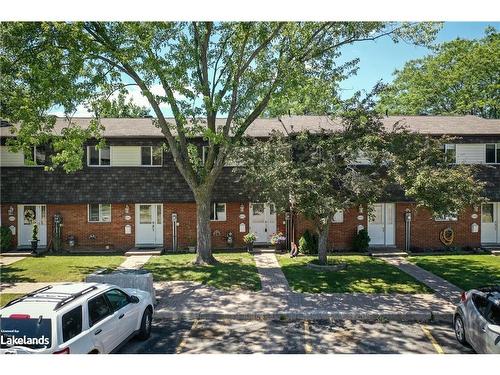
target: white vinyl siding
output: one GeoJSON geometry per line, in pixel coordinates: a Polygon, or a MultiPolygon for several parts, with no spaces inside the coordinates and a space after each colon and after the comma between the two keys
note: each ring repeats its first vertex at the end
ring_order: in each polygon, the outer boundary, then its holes
{"type": "Polygon", "coordinates": [[[2,167],[15,166],[23,166],[25,165],[24,160],[24,156],[23,152],[13,152],[9,151],[7,146],[0,146],[0,164],[2,167]]]}
{"type": "Polygon", "coordinates": [[[111,154],[112,166],[141,166],[141,146],[111,146],[111,154]]]}
{"type": "Polygon", "coordinates": [[[456,164],[485,164],[485,144],[456,144],[456,164]]]}

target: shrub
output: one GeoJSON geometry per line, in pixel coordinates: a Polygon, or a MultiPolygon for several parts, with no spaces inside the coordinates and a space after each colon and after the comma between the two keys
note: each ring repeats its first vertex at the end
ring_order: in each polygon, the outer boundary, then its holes
{"type": "Polygon", "coordinates": [[[250,232],[243,236],[243,241],[247,244],[252,244],[256,239],[256,234],[250,232]]]}
{"type": "Polygon", "coordinates": [[[369,246],[370,238],[366,229],[362,229],[354,236],[353,241],[353,250],[363,252],[367,250],[369,246]]]}
{"type": "Polygon", "coordinates": [[[308,254],[317,254],[318,252],[318,241],[317,236],[313,235],[312,235],[307,229],[299,240],[299,250],[301,253],[308,254]]]}
{"type": "Polygon", "coordinates": [[[13,238],[13,236],[11,230],[6,226],[1,226],[0,229],[0,250],[4,251],[5,250],[10,250],[12,246],[13,238]]]}

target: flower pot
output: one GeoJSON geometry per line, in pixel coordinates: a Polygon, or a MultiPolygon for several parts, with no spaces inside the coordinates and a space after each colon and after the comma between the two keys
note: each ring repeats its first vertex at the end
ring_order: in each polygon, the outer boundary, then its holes
{"type": "Polygon", "coordinates": [[[31,248],[32,252],[36,254],[37,252],[37,250],[38,240],[31,240],[31,248]]]}
{"type": "Polygon", "coordinates": [[[253,251],[253,243],[247,243],[247,251],[250,253],[254,252],[253,251]]]}

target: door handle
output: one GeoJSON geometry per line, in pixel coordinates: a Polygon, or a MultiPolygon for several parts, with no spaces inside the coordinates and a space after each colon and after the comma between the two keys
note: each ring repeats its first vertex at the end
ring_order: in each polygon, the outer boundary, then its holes
{"type": "Polygon", "coordinates": [[[486,332],[486,326],[485,325],[481,327],[482,332],[486,332]]]}
{"type": "Polygon", "coordinates": [[[95,331],[94,334],[95,335],[97,335],[101,333],[102,331],[102,329],[99,329],[95,331]]]}
{"type": "Polygon", "coordinates": [[[122,313],[118,318],[118,319],[122,319],[123,318],[125,314],[122,313]]]}

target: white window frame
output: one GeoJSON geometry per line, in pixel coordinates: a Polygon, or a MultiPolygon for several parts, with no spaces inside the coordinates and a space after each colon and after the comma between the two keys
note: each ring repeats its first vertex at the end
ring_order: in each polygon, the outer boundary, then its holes
{"type": "Polygon", "coordinates": [[[99,208],[99,220],[97,221],[90,220],[90,206],[93,205],[98,205],[96,204],[88,204],[87,207],[87,221],[90,223],[111,223],[112,221],[112,205],[110,204],[98,204],[99,208]],[[104,205],[109,205],[109,220],[103,220],[102,215],[102,206],[104,205]]]}
{"type": "Polygon", "coordinates": [[[484,148],[484,160],[485,164],[491,165],[494,164],[500,164],[500,161],[498,157],[498,151],[500,148],[500,143],[485,143],[484,148]],[[493,162],[487,162],[486,157],[487,144],[488,145],[493,145],[495,146],[494,151],[495,161],[493,162]]]}
{"type": "Polygon", "coordinates": [[[212,211],[210,214],[210,221],[222,222],[227,221],[227,204],[225,203],[218,202],[215,202],[211,203],[211,212],[213,208],[214,217],[212,217],[212,211]],[[219,219],[221,218],[215,219],[215,215],[217,211],[217,205],[222,205],[220,204],[224,205],[224,219],[219,219]]]}
{"type": "Polygon", "coordinates": [[[439,216],[434,218],[434,221],[441,222],[450,222],[450,221],[454,222],[458,221],[458,214],[454,213],[450,213],[448,214],[443,216],[439,216]]]}
{"type": "Polygon", "coordinates": [[[38,164],[36,158],[36,150],[37,146],[31,146],[31,148],[33,151],[33,160],[34,164],[27,164],[28,159],[29,160],[26,155],[27,154],[23,154],[24,162],[24,166],[29,167],[42,167],[46,166],[42,164],[38,164]]]}
{"type": "Polygon", "coordinates": [[[444,146],[445,157],[448,157],[448,151],[449,149],[453,149],[454,151],[454,160],[452,161],[448,161],[452,164],[456,164],[457,160],[457,151],[456,144],[445,144],[444,146]]]}
{"type": "Polygon", "coordinates": [[[333,216],[331,220],[332,223],[343,223],[344,221],[344,210],[337,210],[333,216]]]}
{"type": "Polygon", "coordinates": [[[145,145],[147,146],[139,146],[140,148],[140,166],[143,167],[162,167],[163,165],[163,151],[162,146],[149,146],[145,145]],[[162,150],[161,155],[161,161],[159,165],[153,165],[153,148],[156,148],[154,147],[158,147],[162,150]],[[150,149],[150,164],[145,164],[147,165],[142,164],[142,148],[144,147],[149,147],[150,149]]]}
{"type": "Polygon", "coordinates": [[[87,166],[92,167],[111,167],[112,165],[112,155],[111,146],[103,147],[109,149],[110,159],[110,161],[109,165],[102,165],[101,162],[102,156],[101,158],[101,154],[102,148],[98,149],[99,155],[99,164],[97,165],[91,165],[90,162],[90,149],[91,147],[95,148],[97,146],[93,145],[95,146],[87,146],[87,166]]]}

